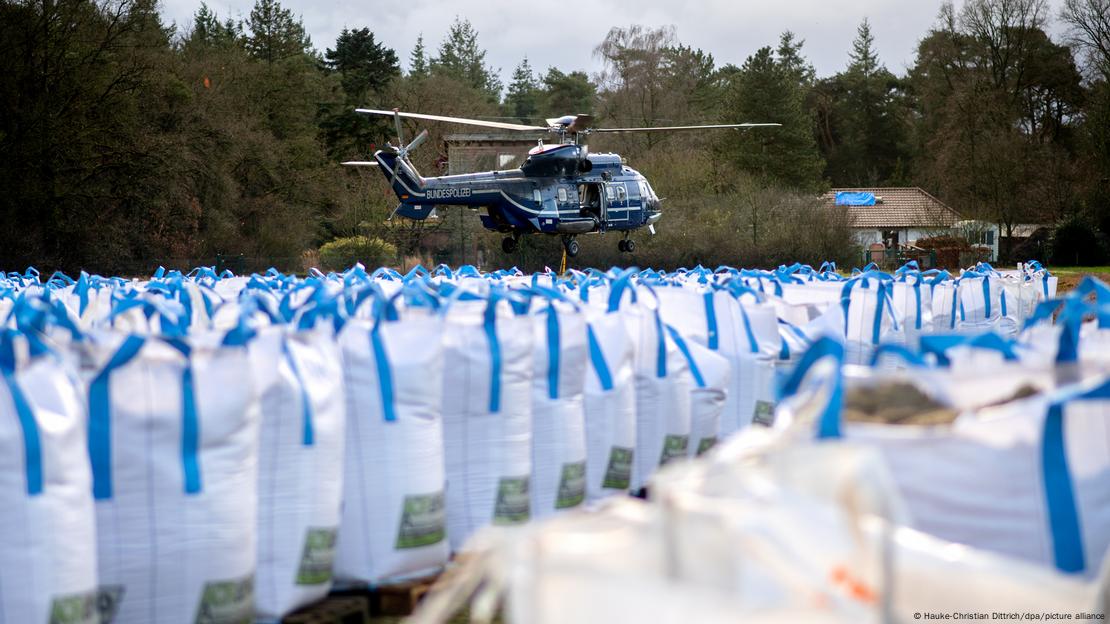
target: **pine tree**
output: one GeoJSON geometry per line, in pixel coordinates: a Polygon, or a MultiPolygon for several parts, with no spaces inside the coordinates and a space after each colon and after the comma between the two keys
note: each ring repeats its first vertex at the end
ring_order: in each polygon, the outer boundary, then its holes
{"type": "Polygon", "coordinates": [[[415,78],[423,78],[427,76],[429,72],[428,62],[424,43],[422,33],[418,37],[415,46],[410,54],[409,69],[409,76],[415,78]]]}
{"type": "Polygon", "coordinates": [[[845,71],[823,82],[822,89],[835,93],[825,125],[829,130],[823,139],[828,165],[826,172],[836,185],[862,186],[884,183],[896,175],[908,153],[905,145],[906,135],[902,121],[900,82],[882,65],[874,48],[874,39],[866,18],[859,26],[849,54],[850,62],[845,71]]]}
{"type": "Polygon", "coordinates": [[[232,45],[240,41],[243,35],[241,23],[237,23],[230,19],[225,22],[221,23],[215,13],[203,2],[194,15],[194,26],[187,41],[191,44],[222,46],[232,45]]]}
{"type": "Polygon", "coordinates": [[[796,39],[794,33],[790,31],[784,31],[780,37],[780,42],[776,52],[778,64],[783,68],[791,79],[804,87],[810,87],[814,83],[816,75],[815,70],[801,52],[805,41],[796,39]]]}
{"type": "Polygon", "coordinates": [[[726,101],[726,109],[731,120],[737,122],[778,122],[783,126],[738,133],[725,138],[722,147],[740,169],[750,172],[768,183],[777,183],[811,191],[820,186],[823,164],[812,133],[812,119],[803,106],[804,90],[797,80],[796,67],[776,59],[770,47],[764,47],[748,58],[738,73],[734,75],[726,101]]]}
{"type": "Polygon", "coordinates": [[[857,36],[852,45],[852,50],[849,54],[850,61],[849,70],[853,70],[864,76],[870,76],[880,69],[877,53],[873,50],[874,40],[870,28],[869,22],[866,17],[857,28],[857,36]]]}
{"type": "Polygon", "coordinates": [[[401,74],[396,53],[391,49],[376,41],[373,33],[367,27],[352,31],[344,28],[337,39],[335,49],[326,49],[324,65],[328,71],[339,73],[342,87],[348,103],[360,103],[366,99],[369,94],[381,92],[394,78],[401,74]]]}
{"type": "Polygon", "coordinates": [[[579,71],[564,73],[552,66],[544,76],[542,82],[541,107],[540,112],[545,116],[560,116],[570,114],[593,114],[597,107],[597,88],[585,72],[579,71]]]}
{"type": "Polygon", "coordinates": [[[311,42],[301,21],[295,18],[290,10],[282,7],[276,0],[256,0],[247,22],[250,33],[246,41],[247,50],[254,56],[271,64],[289,58],[305,54],[311,50],[311,42]]]}
{"type": "Polygon", "coordinates": [[[538,91],[536,78],[526,56],[515,70],[505,100],[505,108],[508,113],[524,123],[536,115],[538,108],[538,91]]]}
{"type": "Polygon", "coordinates": [[[499,100],[502,86],[496,71],[485,64],[486,51],[478,45],[478,33],[469,21],[457,17],[441,45],[437,56],[430,61],[430,68],[434,72],[462,83],[486,94],[489,99],[495,102],[499,100]]]}

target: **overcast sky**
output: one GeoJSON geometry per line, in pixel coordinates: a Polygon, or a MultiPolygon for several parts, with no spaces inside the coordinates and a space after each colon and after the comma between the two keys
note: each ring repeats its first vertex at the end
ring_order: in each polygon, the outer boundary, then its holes
{"type": "MultiPolygon", "coordinates": [[[[480,0],[282,0],[282,4],[301,16],[315,47],[321,51],[333,45],[341,29],[367,27],[397,52],[405,69],[417,36],[422,33],[429,52],[434,53],[456,15],[469,19],[479,32],[479,42],[487,51],[487,61],[500,71],[506,84],[513,69],[526,55],[533,67],[541,71],[552,65],[564,71],[585,70],[592,74],[601,67],[592,52],[611,27],[638,24],[650,26],[675,25],[680,42],[712,53],[718,64],[733,63],[739,65],[760,46],[776,44],[780,33],[789,29],[805,40],[804,51],[821,77],[833,74],[845,67],[851,42],[861,19],[869,18],[882,62],[892,71],[900,75],[912,64],[916,44],[934,22],[943,0],[774,0],[757,2],[737,0],[593,0],[589,2],[480,0]]],[[[162,0],[165,17],[182,28],[188,27],[201,0],[162,0]]],[[[221,17],[246,18],[254,0],[208,0],[209,7],[221,17]]],[[[1052,0],[1053,16],[1060,0],[1052,0]]]]}

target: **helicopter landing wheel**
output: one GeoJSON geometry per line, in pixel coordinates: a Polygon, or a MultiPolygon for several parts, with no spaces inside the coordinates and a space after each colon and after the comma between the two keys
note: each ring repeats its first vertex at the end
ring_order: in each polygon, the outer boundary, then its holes
{"type": "Polygon", "coordinates": [[[578,242],[572,237],[564,240],[564,244],[566,252],[568,257],[575,257],[579,252],[580,247],[578,242]]]}
{"type": "Polygon", "coordinates": [[[512,237],[505,237],[502,242],[502,249],[504,253],[513,253],[518,250],[519,244],[516,238],[512,237]]]}
{"type": "Polygon", "coordinates": [[[635,242],[631,239],[623,239],[618,242],[618,248],[620,252],[629,253],[633,252],[635,248],[635,242]]]}

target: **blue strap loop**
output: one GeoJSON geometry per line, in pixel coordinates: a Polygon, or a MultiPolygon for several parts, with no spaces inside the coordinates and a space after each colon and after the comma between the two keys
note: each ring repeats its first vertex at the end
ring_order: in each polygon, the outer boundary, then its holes
{"type": "Polygon", "coordinates": [[[105,366],[90,383],[89,402],[88,448],[92,471],[93,489],[94,498],[98,500],[110,499],[113,494],[111,452],[111,424],[110,381],[112,372],[128,363],[138,354],[146,339],[135,334],[127,337],[105,366]]]}
{"type": "Polygon", "coordinates": [[[705,388],[706,384],[695,359],[681,334],[672,325],[665,325],[666,329],[672,339],[687,361],[691,373],[698,388],[705,388]]]}
{"type": "Polygon", "coordinates": [[[890,343],[884,343],[876,347],[872,354],[870,364],[872,367],[876,366],[883,356],[895,356],[911,366],[920,367],[928,367],[925,359],[919,354],[902,345],[890,343]]]}
{"type": "Polygon", "coordinates": [[[307,385],[289,345],[290,337],[284,336],[282,340],[282,348],[283,354],[299,387],[302,406],[302,445],[307,446],[314,446],[314,410],[310,394],[307,389],[307,385]]]}
{"type": "Polygon", "coordinates": [[[41,444],[38,425],[33,411],[16,378],[14,369],[3,365],[0,369],[11,398],[21,428],[23,440],[25,474],[26,482],[26,491],[29,496],[35,496],[41,494],[43,489],[43,465],[41,444]]]}
{"type": "Polygon", "coordinates": [[[587,331],[590,357],[600,385],[604,391],[609,391],[613,389],[614,385],[610,370],[595,334],[592,324],[588,324],[587,331]]]}
{"type": "Polygon", "coordinates": [[[1008,361],[1015,361],[1019,359],[1013,342],[1004,338],[993,332],[989,332],[973,336],[958,334],[935,334],[922,336],[920,340],[920,349],[923,354],[931,354],[935,356],[939,365],[948,367],[951,363],[947,353],[950,349],[960,346],[965,346],[973,348],[998,352],[1008,361]]]}
{"type": "Polygon", "coordinates": [[[841,437],[841,414],[843,405],[843,378],[841,371],[844,359],[844,347],[840,342],[828,337],[821,337],[805,353],[782,387],[781,396],[788,397],[796,394],[812,368],[824,358],[833,358],[836,368],[832,376],[832,383],[827,402],[818,418],[817,439],[832,439],[841,437]]]}
{"type": "Polygon", "coordinates": [[[708,348],[715,351],[719,349],[719,338],[716,314],[714,302],[714,291],[710,290],[703,294],[703,299],[705,310],[708,340],[708,348]]]}
{"type": "Polygon", "coordinates": [[[1046,415],[1042,445],[1042,462],[1047,511],[1052,540],[1054,563],[1063,572],[1076,573],[1085,571],[1086,563],[1080,522],[1072,478],[1067,458],[1065,432],[1064,407],[1067,403],[1085,401],[1110,401],[1110,381],[1105,381],[1090,389],[1075,393],[1066,393],[1050,406],[1046,415]]]}
{"type": "Polygon", "coordinates": [[[560,326],[558,318],[558,312],[553,302],[549,302],[546,312],[546,336],[548,356],[548,390],[549,398],[553,400],[559,398],[560,360],[560,326]]]}

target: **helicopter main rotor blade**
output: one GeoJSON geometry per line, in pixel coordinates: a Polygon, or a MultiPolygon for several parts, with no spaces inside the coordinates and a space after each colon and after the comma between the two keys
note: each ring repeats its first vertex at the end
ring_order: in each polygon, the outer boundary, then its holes
{"type": "Polygon", "coordinates": [[[346,161],[339,164],[344,166],[359,167],[375,167],[380,166],[378,162],[374,161],[346,161]]]}
{"type": "Polygon", "coordinates": [[[727,129],[761,127],[778,127],[782,125],[778,123],[743,123],[739,124],[702,125],[688,126],[652,127],[624,128],[593,128],[588,131],[592,133],[607,132],[613,133],[618,132],[648,132],[671,131],[679,131],[709,129],[727,129]]]}
{"type": "Polygon", "coordinates": [[[390,116],[418,119],[456,123],[466,125],[471,125],[488,127],[508,130],[527,131],[547,131],[548,127],[517,124],[462,118],[395,111],[389,111],[358,108],[355,112],[367,114],[390,116]]]}

